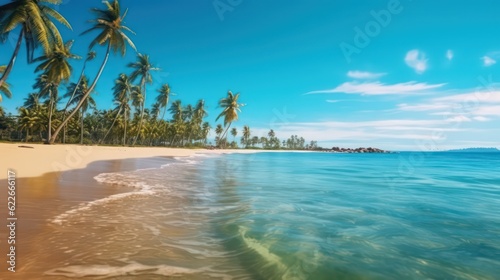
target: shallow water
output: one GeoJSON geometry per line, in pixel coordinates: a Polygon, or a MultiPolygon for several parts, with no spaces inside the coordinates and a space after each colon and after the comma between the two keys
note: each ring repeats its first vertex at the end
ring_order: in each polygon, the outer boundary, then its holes
{"type": "Polygon", "coordinates": [[[496,279],[500,273],[500,154],[405,153],[395,154],[264,153],[249,155],[202,156],[166,162],[163,166],[133,171],[100,174],[94,178],[103,188],[111,184],[117,187],[134,187],[134,192],[110,196],[66,210],[50,218],[51,234],[43,237],[47,248],[40,248],[45,260],[37,260],[35,264],[47,278],[64,279],[75,277],[130,279],[162,279],[166,276],[175,276],[184,279],[496,279]]]}

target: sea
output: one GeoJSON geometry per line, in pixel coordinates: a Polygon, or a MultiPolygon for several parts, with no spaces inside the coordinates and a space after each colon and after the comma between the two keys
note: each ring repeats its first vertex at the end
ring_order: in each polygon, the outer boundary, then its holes
{"type": "Polygon", "coordinates": [[[47,278],[58,279],[78,278],[93,279],[330,279],[500,279],[500,153],[405,152],[378,154],[353,154],[310,152],[264,153],[250,154],[198,155],[193,157],[164,159],[157,167],[128,171],[98,174],[93,180],[101,187],[127,188],[133,190],[80,204],[62,212],[48,220],[54,231],[45,241],[53,244],[53,251],[68,256],[55,267],[48,267],[44,273],[47,278]]]}

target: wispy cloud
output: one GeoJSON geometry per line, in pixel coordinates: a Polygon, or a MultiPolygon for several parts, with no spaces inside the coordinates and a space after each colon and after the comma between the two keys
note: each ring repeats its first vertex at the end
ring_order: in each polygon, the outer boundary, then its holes
{"type": "Polygon", "coordinates": [[[421,74],[425,72],[427,70],[428,66],[428,60],[425,55],[425,54],[420,51],[421,50],[413,49],[415,50],[411,50],[406,54],[405,59],[405,63],[416,71],[416,73],[421,74]]]}
{"type": "Polygon", "coordinates": [[[460,94],[451,95],[432,99],[432,102],[437,103],[437,102],[442,103],[449,103],[447,104],[454,103],[500,103],[500,90],[493,90],[491,91],[486,90],[482,91],[477,91],[460,94]]]}
{"type": "Polygon", "coordinates": [[[377,79],[387,74],[388,73],[377,73],[361,71],[348,71],[347,76],[354,79],[377,79]]]}
{"type": "Polygon", "coordinates": [[[385,95],[398,94],[421,93],[432,89],[436,89],[441,87],[446,84],[434,84],[420,83],[413,81],[410,82],[394,84],[384,84],[380,82],[368,82],[364,83],[352,82],[346,82],[333,89],[327,90],[321,90],[308,92],[307,94],[334,93],[360,94],[363,95],[385,95]]]}
{"type": "Polygon", "coordinates": [[[397,105],[397,110],[404,112],[412,111],[415,112],[426,112],[430,115],[438,116],[442,116],[450,121],[470,122],[471,121],[486,122],[492,119],[488,117],[500,117],[500,91],[476,91],[462,94],[458,94],[435,98],[430,99],[423,103],[417,104],[407,104],[405,103],[397,105]]]}
{"type": "Polygon", "coordinates": [[[326,100],[327,103],[336,103],[340,102],[340,100],[326,100]]]}
{"type": "Polygon", "coordinates": [[[454,52],[451,50],[447,50],[446,54],[446,58],[450,61],[454,58],[454,52]]]}
{"type": "Polygon", "coordinates": [[[496,64],[496,60],[489,56],[483,56],[484,57],[481,57],[482,62],[483,60],[483,66],[488,67],[492,66],[492,65],[496,64]]]}
{"type": "Polygon", "coordinates": [[[477,116],[473,118],[473,119],[477,121],[482,122],[490,121],[490,119],[483,116],[477,116]]]}
{"type": "Polygon", "coordinates": [[[397,105],[398,109],[402,111],[413,111],[420,112],[425,111],[442,110],[446,110],[448,109],[452,106],[448,104],[444,104],[436,103],[438,104],[433,103],[429,104],[421,104],[411,105],[403,103],[404,104],[401,104],[397,105]]]}

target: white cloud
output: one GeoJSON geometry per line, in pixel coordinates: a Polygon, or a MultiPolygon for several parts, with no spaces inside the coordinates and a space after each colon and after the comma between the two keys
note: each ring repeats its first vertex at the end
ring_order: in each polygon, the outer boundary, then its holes
{"type": "Polygon", "coordinates": [[[306,94],[331,93],[345,93],[350,94],[373,95],[403,94],[414,93],[421,93],[429,90],[438,88],[443,86],[446,84],[435,84],[419,83],[412,81],[411,82],[401,83],[389,85],[378,82],[359,83],[355,82],[347,82],[342,84],[335,88],[330,90],[326,90],[312,91],[306,94]]]}
{"type": "Polygon", "coordinates": [[[347,76],[354,79],[377,79],[387,74],[385,73],[376,73],[360,71],[348,71],[347,76]]]}
{"type": "Polygon", "coordinates": [[[471,119],[463,115],[458,115],[451,117],[445,120],[448,122],[456,123],[469,122],[471,121],[471,119]]]}
{"type": "Polygon", "coordinates": [[[495,60],[489,56],[485,56],[481,57],[481,58],[483,62],[483,65],[486,67],[492,66],[492,65],[496,64],[496,60],[495,60]]]}
{"type": "Polygon", "coordinates": [[[451,50],[447,50],[446,54],[446,58],[450,61],[454,58],[454,52],[451,50]]]}
{"type": "Polygon", "coordinates": [[[441,116],[452,122],[468,122],[472,121],[483,122],[490,121],[490,117],[500,117],[500,91],[491,90],[493,91],[482,90],[463,94],[458,94],[442,97],[429,99],[426,103],[415,104],[409,105],[405,103],[397,105],[397,110],[401,112],[406,112],[410,111],[417,112],[427,112],[431,115],[437,116],[441,116]]]}
{"type": "Polygon", "coordinates": [[[326,100],[326,102],[331,103],[336,103],[341,101],[339,100],[326,100]]]}
{"type": "Polygon", "coordinates": [[[405,58],[405,62],[407,65],[415,70],[417,74],[421,74],[425,72],[427,70],[428,66],[428,60],[425,55],[425,54],[420,51],[416,49],[412,50],[411,50],[406,54],[405,58]]]}
{"type": "Polygon", "coordinates": [[[435,103],[439,102],[440,103],[456,103],[460,104],[489,103],[500,103],[500,90],[493,90],[491,91],[486,90],[482,91],[476,91],[463,94],[450,95],[448,96],[438,98],[434,98],[433,101],[435,103]]]}
{"type": "Polygon", "coordinates": [[[436,104],[432,103],[434,104],[419,104],[415,105],[401,104],[397,105],[399,110],[404,111],[424,111],[443,110],[450,109],[452,105],[446,104],[436,104]]]}
{"type": "Polygon", "coordinates": [[[471,113],[478,116],[500,116],[500,106],[477,106],[476,108],[472,108],[471,113]]]}
{"type": "Polygon", "coordinates": [[[490,119],[483,116],[477,116],[473,118],[475,120],[481,122],[485,122],[490,120],[490,119]]]}

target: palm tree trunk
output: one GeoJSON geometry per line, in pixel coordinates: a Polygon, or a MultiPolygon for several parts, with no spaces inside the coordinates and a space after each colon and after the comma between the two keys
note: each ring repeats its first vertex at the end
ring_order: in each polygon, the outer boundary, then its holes
{"type": "Polygon", "coordinates": [[[80,125],[81,125],[80,138],[80,142],[81,146],[83,144],[84,128],[84,114],[83,109],[79,109],[81,110],[81,121],[80,125]]]}
{"type": "Polygon", "coordinates": [[[17,39],[16,47],[9,63],[0,79],[0,86],[2,86],[4,82],[5,82],[11,71],[13,67],[17,57],[19,51],[21,46],[22,40],[24,37],[24,31],[25,33],[24,27],[23,27],[20,32],[18,40],[17,39]]]}
{"type": "MultiPolygon", "coordinates": [[[[229,129],[232,123],[231,121],[228,126],[222,135],[220,139],[223,140],[221,139],[225,139],[224,137],[229,129]]],[[[225,149],[225,145],[227,141],[227,138],[224,142],[224,147],[225,149]]]]}
{"type": "Polygon", "coordinates": [[[125,107],[124,114],[124,129],[123,142],[123,146],[126,146],[126,142],[127,126],[127,119],[126,114],[127,116],[126,112],[127,110],[125,107]]]}
{"type": "Polygon", "coordinates": [[[65,144],[66,142],[66,136],[67,126],[65,125],[63,129],[63,136],[62,143],[65,144]]]}
{"type": "Polygon", "coordinates": [[[100,144],[105,140],[109,133],[112,129],[117,119],[120,115],[122,108],[123,107],[120,107],[115,118],[114,119],[109,129],[104,136],[99,142],[99,144],[100,144]]]}
{"type": "Polygon", "coordinates": [[[85,94],[81,99],[75,108],[70,114],[57,128],[52,136],[48,141],[49,144],[53,144],[57,136],[66,123],[72,118],[84,103],[90,94],[94,89],[107,63],[109,56],[111,48],[111,45],[109,41],[105,57],[97,75],[93,83],[85,94]]]}
{"type": "Polygon", "coordinates": [[[49,107],[49,114],[48,127],[47,140],[52,138],[52,124],[53,106],[54,101],[53,103],[52,90],[51,93],[49,97],[50,98],[49,107]]]}
{"type": "Polygon", "coordinates": [[[142,129],[143,116],[144,110],[144,102],[143,102],[141,110],[140,120],[139,121],[137,133],[133,140],[132,145],[133,146],[135,145],[138,139],[140,132],[142,129]]]}
{"type": "Polygon", "coordinates": [[[160,119],[164,120],[164,118],[167,108],[166,110],[166,105],[163,109],[162,118],[160,119]]]}
{"type": "MultiPolygon", "coordinates": [[[[87,58],[84,62],[80,76],[73,91],[71,96],[68,100],[64,110],[63,117],[63,121],[66,117],[67,109],[69,106],[75,95],[80,84],[83,79],[86,67],[86,62],[87,64],[88,60],[87,58]]],[[[67,124],[64,126],[63,139],[63,143],[67,142],[66,141],[66,138],[67,124]]]]}
{"type": "Polygon", "coordinates": [[[141,86],[143,89],[143,98],[140,118],[138,134],[136,136],[132,144],[132,146],[134,146],[138,138],[138,137],[143,125],[144,109],[145,109],[146,95],[145,77],[143,76],[141,80],[141,86]]]}

